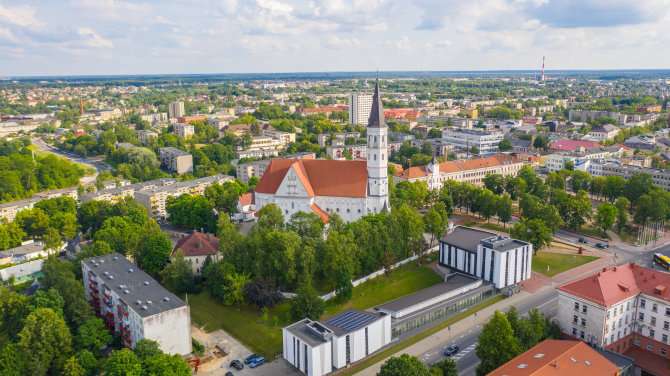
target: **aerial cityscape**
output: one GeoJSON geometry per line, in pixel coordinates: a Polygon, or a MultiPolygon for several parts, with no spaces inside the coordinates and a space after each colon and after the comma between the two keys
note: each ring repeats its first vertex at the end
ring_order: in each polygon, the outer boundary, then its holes
{"type": "Polygon", "coordinates": [[[553,375],[670,376],[670,72],[667,53],[668,2],[572,1],[275,0],[175,2],[105,0],[54,2],[0,0],[0,343],[0,375],[135,376],[174,375],[546,376],[553,375]]]}

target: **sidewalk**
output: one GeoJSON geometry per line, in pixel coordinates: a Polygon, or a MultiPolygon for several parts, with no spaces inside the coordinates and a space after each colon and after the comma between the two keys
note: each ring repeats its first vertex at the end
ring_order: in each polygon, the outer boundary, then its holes
{"type": "MultiPolygon", "coordinates": [[[[522,292],[505,299],[490,306],[478,312],[476,316],[472,315],[451,325],[451,330],[446,328],[390,356],[399,356],[405,353],[414,356],[419,356],[424,353],[445,342],[451,338],[456,338],[472,329],[474,326],[488,322],[492,318],[495,311],[498,310],[502,312],[533,295],[527,292],[522,292]]],[[[357,373],[356,375],[365,376],[375,376],[380,369],[382,365],[388,358],[387,358],[357,373]]]]}

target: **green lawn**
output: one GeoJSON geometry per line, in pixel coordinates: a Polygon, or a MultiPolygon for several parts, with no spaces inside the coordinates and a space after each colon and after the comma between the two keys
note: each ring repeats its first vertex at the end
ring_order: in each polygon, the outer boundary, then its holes
{"type": "Polygon", "coordinates": [[[394,270],[388,277],[380,276],[355,287],[353,293],[352,299],[344,303],[337,302],[335,299],[328,302],[327,307],[326,316],[332,315],[346,308],[367,309],[420,290],[427,287],[434,285],[443,281],[441,277],[430,268],[425,266],[418,266],[416,261],[404,265],[394,270]]]}
{"type": "Polygon", "coordinates": [[[596,260],[600,257],[557,253],[545,252],[539,252],[533,256],[532,265],[532,270],[546,276],[550,277],[571,269],[596,260]],[[549,272],[547,272],[547,266],[549,266],[549,272]]]}
{"type": "Polygon", "coordinates": [[[510,227],[511,226],[507,226],[505,229],[503,226],[496,225],[491,223],[484,223],[479,225],[480,228],[503,232],[505,233],[509,233],[510,227]]]}
{"type": "Polygon", "coordinates": [[[504,296],[496,296],[475,306],[471,307],[465,311],[458,314],[420,333],[394,345],[376,354],[365,359],[359,363],[353,365],[341,374],[335,373],[339,376],[348,376],[353,375],[414,344],[467,317],[472,315],[477,312],[504,299],[504,296]]]}
{"type": "Polygon", "coordinates": [[[56,154],[45,151],[35,151],[35,155],[37,156],[44,157],[51,155],[55,156],[56,158],[64,160],[75,164],[82,168],[85,172],[85,176],[90,176],[94,174],[95,173],[95,169],[87,165],[79,163],[73,162],[66,158],[56,154]]]}
{"type": "Polygon", "coordinates": [[[462,224],[462,226],[471,227],[477,224],[479,222],[472,221],[470,222],[468,222],[464,224],[462,224]]]}
{"type": "MultiPolygon", "coordinates": [[[[227,307],[210,297],[209,293],[205,291],[199,294],[189,294],[188,299],[191,310],[191,316],[194,323],[208,332],[223,329],[228,333],[239,340],[252,350],[270,360],[282,352],[282,335],[281,328],[291,323],[290,314],[290,305],[286,299],[281,304],[269,310],[268,319],[258,323],[262,316],[258,309],[244,305],[239,307],[227,307]]],[[[416,262],[411,262],[393,271],[388,278],[381,276],[355,287],[352,300],[344,303],[333,301],[328,302],[325,316],[329,316],[349,307],[361,309],[366,309],[433,285],[442,281],[441,277],[430,268],[423,266],[418,266],[416,262]]]]}
{"type": "Polygon", "coordinates": [[[192,321],[207,332],[211,332],[223,328],[227,333],[236,338],[252,350],[270,360],[282,351],[282,333],[281,328],[291,323],[289,311],[290,307],[287,301],[269,310],[267,322],[257,323],[263,316],[257,308],[245,306],[235,307],[225,306],[212,298],[208,292],[205,291],[199,294],[188,296],[192,321]]]}

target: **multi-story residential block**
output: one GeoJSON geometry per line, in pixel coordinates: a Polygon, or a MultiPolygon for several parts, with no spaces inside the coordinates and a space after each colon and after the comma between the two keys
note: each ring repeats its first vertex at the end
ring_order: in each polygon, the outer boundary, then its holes
{"type": "Polygon", "coordinates": [[[119,253],[112,253],[107,255],[85,259],[81,263],[86,300],[92,305],[97,315],[103,318],[107,329],[120,336],[124,347],[134,348],[138,341],[144,338],[155,340],[165,353],[185,355],[191,352],[190,309],[182,300],[168,291],[142,270],[119,253]]]}
{"type": "Polygon", "coordinates": [[[349,106],[348,113],[349,123],[355,125],[366,125],[371,114],[373,99],[373,95],[368,93],[353,92],[349,94],[348,99],[349,106]]]}
{"type": "Polygon", "coordinates": [[[147,121],[153,125],[164,123],[168,121],[168,114],[166,113],[156,113],[152,114],[140,115],[141,120],[147,121]]]}
{"type": "Polygon", "coordinates": [[[359,132],[346,132],[342,133],[326,133],[317,135],[317,142],[320,147],[326,147],[329,139],[332,137],[333,139],[331,145],[336,146],[341,146],[345,144],[346,138],[353,138],[357,139],[361,136],[359,132]]]}
{"type": "Polygon", "coordinates": [[[268,129],[263,131],[263,136],[270,137],[278,141],[277,145],[281,148],[285,148],[291,143],[295,142],[296,138],[296,133],[277,131],[279,130],[272,130],[268,129]]]}
{"type": "MultiPolygon", "coordinates": [[[[367,144],[357,144],[353,145],[331,146],[326,146],[326,155],[338,160],[346,158],[346,154],[345,150],[347,150],[353,159],[366,159],[368,155],[368,149],[367,144]]],[[[402,142],[387,142],[387,151],[388,155],[397,150],[402,146],[402,142]]]]}
{"type": "Polygon", "coordinates": [[[557,319],[564,333],[593,345],[630,356],[635,360],[636,374],[662,375],[667,373],[670,356],[668,338],[670,331],[670,274],[629,263],[612,267],[557,287],[558,293],[558,308],[557,319]]]}
{"type": "Polygon", "coordinates": [[[601,176],[608,176],[613,175],[622,177],[627,180],[634,174],[649,174],[656,185],[660,186],[662,190],[670,191],[670,170],[659,169],[642,167],[638,166],[614,163],[612,162],[603,162],[600,167],[601,172],[601,176]]]}
{"type": "Polygon", "coordinates": [[[341,369],[368,356],[391,342],[391,316],[383,313],[376,313],[349,308],[335,315],[320,322],[306,318],[283,328],[283,358],[300,371],[309,376],[321,376],[329,373],[337,369],[341,369]]]}
{"type": "MultiPolygon", "coordinates": [[[[239,164],[236,169],[237,171],[237,178],[246,184],[248,184],[251,177],[256,177],[260,179],[263,175],[267,167],[270,163],[272,159],[267,159],[241,164],[239,164]]],[[[284,156],[283,158],[294,159],[300,159],[307,158],[316,159],[316,153],[306,152],[302,152],[284,156]]]]}
{"type": "Polygon", "coordinates": [[[185,138],[185,139],[193,136],[195,131],[195,129],[193,125],[184,123],[176,123],[174,126],[174,133],[181,137],[185,138]]]}
{"type": "Polygon", "coordinates": [[[442,140],[444,144],[450,144],[457,148],[464,150],[469,150],[475,147],[479,150],[479,154],[484,154],[497,153],[499,150],[499,144],[503,139],[503,133],[499,131],[483,131],[452,129],[445,129],[442,133],[442,140]]]}
{"type": "Polygon", "coordinates": [[[135,193],[139,191],[147,190],[168,185],[175,184],[178,180],[171,178],[164,178],[145,182],[106,189],[94,192],[89,192],[82,195],[81,202],[84,203],[92,200],[107,201],[114,204],[126,197],[134,197],[135,193]]]}
{"type": "Polygon", "coordinates": [[[139,132],[138,130],[138,135],[143,145],[146,145],[147,143],[148,138],[152,137],[157,138],[158,138],[158,133],[154,131],[148,130],[140,130],[139,132]]]}
{"type": "Polygon", "coordinates": [[[516,176],[517,172],[524,166],[523,162],[507,154],[497,154],[489,157],[467,160],[438,163],[434,158],[428,165],[411,167],[393,175],[394,182],[407,181],[425,181],[430,189],[440,189],[446,180],[454,180],[460,182],[467,182],[479,186],[483,186],[483,179],[490,174],[499,174],[503,176],[516,176]]]}
{"type": "Polygon", "coordinates": [[[501,289],[509,286],[513,286],[531,277],[531,268],[532,244],[491,232],[457,225],[453,230],[441,238],[439,244],[439,261],[440,265],[451,268],[463,273],[474,276],[493,283],[496,288],[501,289]]]}
{"type": "Polygon", "coordinates": [[[174,118],[181,117],[185,115],[184,103],[180,101],[177,101],[170,103],[168,109],[169,116],[170,118],[174,118]]]}
{"type": "Polygon", "coordinates": [[[549,172],[556,172],[566,167],[567,162],[572,162],[574,167],[584,162],[583,161],[588,159],[593,160],[611,158],[618,158],[624,154],[626,150],[616,145],[608,147],[595,147],[572,152],[566,152],[551,154],[545,156],[545,166],[549,172]]]}
{"type": "Polygon", "coordinates": [[[588,135],[596,138],[601,141],[613,139],[619,132],[620,128],[610,124],[606,124],[599,127],[593,128],[589,130],[588,135]]]}
{"type": "Polygon", "coordinates": [[[155,187],[135,192],[134,196],[137,202],[145,206],[153,219],[163,219],[167,218],[166,200],[170,197],[177,197],[184,194],[197,195],[203,195],[206,187],[215,183],[221,184],[234,181],[234,177],[223,175],[216,175],[187,181],[179,182],[173,184],[155,187]]]}
{"type": "Polygon", "coordinates": [[[193,159],[191,154],[173,147],[158,148],[158,155],[161,165],[170,171],[175,172],[180,175],[193,172],[193,159]]]}
{"type": "Polygon", "coordinates": [[[238,150],[234,152],[237,159],[247,158],[258,159],[264,159],[270,157],[277,156],[279,155],[279,151],[273,148],[265,149],[242,150],[238,150]]]}

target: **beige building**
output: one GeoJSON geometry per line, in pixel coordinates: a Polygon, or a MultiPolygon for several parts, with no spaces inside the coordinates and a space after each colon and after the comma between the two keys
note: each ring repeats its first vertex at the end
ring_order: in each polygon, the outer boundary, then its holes
{"type": "Polygon", "coordinates": [[[268,130],[263,130],[263,135],[278,140],[278,145],[281,149],[287,147],[290,143],[295,142],[296,138],[296,133],[285,132],[274,130],[268,130]]]}
{"type": "Polygon", "coordinates": [[[148,130],[140,130],[139,132],[138,130],[138,135],[143,145],[146,145],[148,138],[151,137],[157,138],[158,137],[158,133],[154,131],[148,130]]]}
{"type": "Polygon", "coordinates": [[[188,138],[193,136],[195,131],[194,126],[190,124],[178,123],[177,122],[174,126],[174,133],[183,138],[188,138]]]}
{"type": "Polygon", "coordinates": [[[176,101],[169,104],[168,113],[169,111],[169,117],[172,118],[181,117],[185,115],[184,103],[180,101],[176,101]]]}
{"type": "MultiPolygon", "coordinates": [[[[267,167],[270,163],[272,159],[266,159],[257,161],[241,164],[237,166],[237,178],[246,184],[248,184],[251,177],[256,177],[260,179],[263,175],[267,167]]],[[[284,156],[283,158],[294,159],[299,159],[308,158],[315,159],[316,157],[315,153],[305,152],[284,156]]]]}
{"type": "Polygon", "coordinates": [[[611,124],[606,124],[599,127],[593,128],[589,130],[588,135],[598,139],[600,141],[613,139],[619,132],[621,129],[611,124]]]}
{"type": "Polygon", "coordinates": [[[84,203],[92,200],[105,201],[115,204],[125,197],[133,197],[136,192],[174,184],[178,181],[171,178],[165,178],[134,184],[107,189],[95,192],[86,193],[82,195],[81,202],[84,203]]]}
{"type": "Polygon", "coordinates": [[[177,197],[183,194],[198,195],[202,195],[206,187],[215,183],[221,184],[234,181],[234,177],[223,175],[217,175],[161,186],[153,187],[155,188],[135,192],[134,197],[138,202],[146,207],[153,219],[164,219],[167,217],[166,202],[169,197],[177,197]]]}
{"type": "Polygon", "coordinates": [[[41,201],[42,198],[36,197],[27,199],[9,202],[0,204],[0,219],[3,218],[7,219],[8,222],[12,222],[15,218],[17,213],[23,210],[32,209],[37,202],[41,201]]]}
{"type": "Polygon", "coordinates": [[[192,155],[182,150],[171,147],[158,148],[158,154],[161,165],[170,171],[175,172],[180,175],[187,173],[193,172],[193,160],[192,155]]]}
{"type": "Polygon", "coordinates": [[[213,262],[218,262],[220,258],[219,250],[220,239],[212,235],[194,231],[193,233],[179,240],[172,253],[172,258],[176,255],[178,250],[181,250],[184,254],[186,260],[191,262],[193,274],[198,276],[202,275],[202,267],[207,257],[209,256],[213,262]]]}

